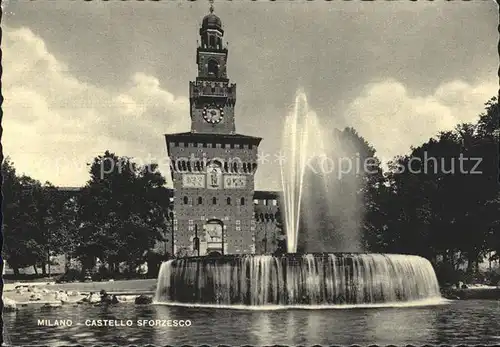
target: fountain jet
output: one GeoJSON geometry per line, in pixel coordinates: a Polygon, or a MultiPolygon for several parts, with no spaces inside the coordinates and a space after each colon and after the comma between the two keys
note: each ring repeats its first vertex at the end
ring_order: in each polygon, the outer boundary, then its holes
{"type": "Polygon", "coordinates": [[[285,120],[284,129],[282,139],[282,147],[284,159],[281,163],[280,167],[281,171],[281,179],[283,195],[284,225],[287,237],[287,249],[288,253],[293,253],[297,252],[298,239],[298,232],[300,223],[301,205],[303,198],[304,179],[307,166],[313,156],[320,154],[316,152],[322,149],[321,137],[316,114],[309,109],[305,92],[298,90],[292,110],[285,120]]]}

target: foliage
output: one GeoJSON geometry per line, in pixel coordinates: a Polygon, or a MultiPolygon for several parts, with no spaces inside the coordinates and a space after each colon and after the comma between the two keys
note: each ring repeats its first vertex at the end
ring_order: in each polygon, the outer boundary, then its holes
{"type": "Polygon", "coordinates": [[[311,164],[306,167],[300,217],[299,234],[299,247],[301,251],[316,252],[347,251],[360,251],[366,248],[370,242],[375,245],[376,232],[382,225],[383,216],[377,198],[382,192],[384,179],[379,161],[375,155],[375,149],[352,128],[347,128],[342,131],[338,130],[327,136],[329,147],[323,154],[310,159],[311,164]]]}
{"type": "Polygon", "coordinates": [[[41,266],[44,273],[50,256],[65,254],[78,258],[87,269],[93,267],[96,258],[111,264],[127,262],[131,268],[144,261],[144,256],[164,232],[168,203],[167,196],[164,186],[165,180],[157,170],[157,165],[138,166],[129,159],[107,152],[102,156],[96,157],[90,168],[91,178],[78,196],[71,196],[47,183],[43,185],[30,177],[17,175],[12,162],[7,158],[2,164],[4,202],[4,229],[5,243],[3,255],[16,274],[20,268],[31,266],[41,266]]]}
{"type": "Polygon", "coordinates": [[[20,268],[41,265],[44,274],[46,270],[45,266],[48,262],[50,255],[61,254],[67,245],[64,232],[61,226],[65,224],[62,212],[63,202],[58,195],[57,189],[48,183],[44,185],[26,175],[18,176],[11,161],[7,158],[2,164],[4,205],[4,213],[3,228],[5,241],[3,255],[16,274],[20,268]]]}
{"type": "Polygon", "coordinates": [[[371,240],[371,246],[380,251],[409,253],[422,255],[436,262],[439,256],[456,268],[459,264],[454,259],[456,254],[466,261],[469,273],[477,270],[477,263],[488,251],[500,251],[499,215],[500,207],[498,176],[498,136],[499,122],[497,101],[494,97],[486,105],[486,112],[482,114],[476,124],[460,124],[453,131],[443,132],[422,145],[413,149],[409,155],[398,157],[391,163],[386,183],[387,189],[383,188],[378,201],[386,215],[385,220],[386,226],[377,230],[371,240]]]}
{"type": "Polygon", "coordinates": [[[157,165],[138,166],[130,158],[117,156],[107,151],[104,155],[96,157],[90,168],[91,179],[83,189],[79,199],[79,211],[80,231],[77,237],[75,255],[87,266],[93,265],[91,259],[98,258],[102,261],[111,264],[126,262],[131,270],[144,261],[144,256],[154,245],[157,240],[162,240],[168,212],[168,196],[164,187],[165,179],[157,170],[157,165]]]}

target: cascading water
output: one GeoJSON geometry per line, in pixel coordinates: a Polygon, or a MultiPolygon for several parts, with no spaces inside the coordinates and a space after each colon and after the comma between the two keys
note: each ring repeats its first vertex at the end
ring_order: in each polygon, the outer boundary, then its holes
{"type": "Polygon", "coordinates": [[[171,260],[162,264],[160,271],[155,301],[200,304],[235,305],[325,305],[356,304],[374,304],[392,302],[405,302],[440,297],[439,286],[432,266],[427,259],[416,256],[392,254],[331,254],[288,254],[280,257],[265,255],[253,255],[214,257],[196,257],[171,260]]]}

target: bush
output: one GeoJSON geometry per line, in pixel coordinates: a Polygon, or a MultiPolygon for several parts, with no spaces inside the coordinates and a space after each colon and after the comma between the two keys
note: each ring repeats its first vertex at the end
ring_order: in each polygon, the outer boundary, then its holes
{"type": "Polygon", "coordinates": [[[69,282],[79,281],[83,280],[83,277],[81,271],[76,269],[68,269],[68,271],[59,277],[56,281],[56,283],[69,282]]]}
{"type": "Polygon", "coordinates": [[[460,270],[456,270],[449,262],[443,262],[436,264],[435,269],[436,274],[438,281],[441,286],[446,286],[458,284],[459,281],[467,282],[465,276],[466,278],[464,271],[460,270]]]}
{"type": "Polygon", "coordinates": [[[496,286],[498,286],[500,282],[500,268],[496,268],[498,269],[494,269],[486,271],[484,275],[486,284],[496,286]]]}

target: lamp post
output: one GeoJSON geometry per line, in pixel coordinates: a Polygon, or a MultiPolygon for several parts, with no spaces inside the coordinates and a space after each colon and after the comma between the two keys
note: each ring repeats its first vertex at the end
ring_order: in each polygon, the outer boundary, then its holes
{"type": "Polygon", "coordinates": [[[50,228],[48,228],[48,232],[47,247],[47,259],[48,275],[49,279],[51,275],[51,266],[50,261],[51,263],[50,250],[50,246],[52,239],[51,241],[52,236],[50,228]]]}
{"type": "Polygon", "coordinates": [[[51,275],[51,263],[50,265],[51,261],[50,250],[48,250],[48,275],[50,279],[51,275]]]}
{"type": "Polygon", "coordinates": [[[172,257],[176,256],[174,254],[174,214],[172,210],[169,214],[171,225],[171,243],[172,257]]]}
{"type": "Polygon", "coordinates": [[[193,239],[194,247],[197,252],[197,256],[200,256],[200,245],[199,241],[197,224],[195,224],[195,238],[193,239]]]}
{"type": "Polygon", "coordinates": [[[267,252],[267,229],[268,228],[264,227],[265,234],[264,238],[263,242],[264,240],[264,254],[268,253],[267,252]]]}
{"type": "Polygon", "coordinates": [[[222,250],[221,248],[221,254],[224,255],[224,231],[225,227],[223,224],[222,228],[221,237],[221,244],[222,248],[221,246],[222,250]]]}
{"type": "Polygon", "coordinates": [[[164,231],[164,256],[166,261],[167,251],[167,239],[168,241],[167,236],[168,230],[167,226],[165,226],[164,231]]]}

